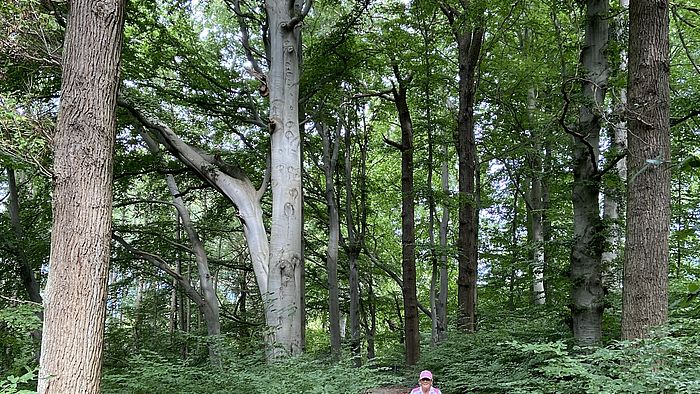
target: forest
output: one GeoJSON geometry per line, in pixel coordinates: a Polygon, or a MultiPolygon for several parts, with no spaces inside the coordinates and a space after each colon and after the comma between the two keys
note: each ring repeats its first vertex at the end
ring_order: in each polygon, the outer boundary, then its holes
{"type": "Polygon", "coordinates": [[[418,386],[419,371],[432,370],[432,384],[445,393],[700,393],[700,2],[696,0],[531,0],[7,0],[0,2],[0,345],[0,393],[260,393],[399,394],[418,386]]]}

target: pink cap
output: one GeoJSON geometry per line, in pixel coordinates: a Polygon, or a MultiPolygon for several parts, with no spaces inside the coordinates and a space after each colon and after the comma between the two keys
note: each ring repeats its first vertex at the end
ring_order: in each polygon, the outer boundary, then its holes
{"type": "Polygon", "coordinates": [[[426,379],[432,380],[433,378],[431,371],[425,370],[420,373],[420,375],[419,380],[426,379]]]}

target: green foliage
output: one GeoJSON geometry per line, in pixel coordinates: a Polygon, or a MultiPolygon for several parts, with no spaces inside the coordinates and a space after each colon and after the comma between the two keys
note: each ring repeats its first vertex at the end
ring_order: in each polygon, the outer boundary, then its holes
{"type": "Polygon", "coordinates": [[[107,371],[103,379],[103,393],[108,394],[128,393],[133,394],[146,393],[150,394],[169,393],[228,393],[240,391],[253,394],[260,393],[272,394],[293,392],[298,393],[352,394],[360,392],[368,388],[396,382],[399,378],[393,377],[383,370],[366,368],[355,369],[350,366],[349,359],[337,364],[325,362],[328,360],[305,357],[294,358],[279,364],[266,364],[260,356],[256,356],[232,359],[224,369],[219,370],[198,366],[194,366],[182,361],[172,361],[153,353],[144,352],[129,359],[128,366],[122,369],[107,371]]]}
{"type": "Polygon", "coordinates": [[[26,368],[26,372],[20,376],[9,375],[4,380],[0,380],[0,394],[33,394],[37,392],[24,388],[35,384],[37,369],[26,368]]]}
{"type": "Polygon", "coordinates": [[[540,318],[529,321],[521,321],[507,329],[484,330],[472,335],[452,333],[448,342],[427,352],[420,367],[432,369],[436,376],[436,384],[446,392],[455,393],[477,392],[484,393],[689,393],[700,391],[700,372],[696,367],[700,359],[700,335],[693,320],[678,319],[649,339],[633,342],[615,342],[605,347],[590,349],[571,347],[568,340],[555,340],[540,336],[542,327],[550,327],[543,332],[557,332],[556,327],[540,318]]]}
{"type": "Polygon", "coordinates": [[[0,375],[13,375],[23,373],[27,365],[35,365],[36,361],[36,353],[38,349],[38,345],[30,334],[34,331],[39,330],[41,326],[41,322],[37,314],[41,311],[41,306],[30,303],[22,303],[15,306],[6,307],[0,310],[0,344],[5,350],[0,353],[0,375]]]}

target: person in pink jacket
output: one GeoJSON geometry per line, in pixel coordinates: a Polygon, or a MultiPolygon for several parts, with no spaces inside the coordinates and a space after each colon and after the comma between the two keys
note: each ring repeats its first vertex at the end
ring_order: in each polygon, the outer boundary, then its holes
{"type": "Polygon", "coordinates": [[[433,376],[431,372],[427,370],[425,370],[420,373],[419,380],[419,387],[414,388],[409,394],[442,394],[440,390],[432,386],[433,376]]]}

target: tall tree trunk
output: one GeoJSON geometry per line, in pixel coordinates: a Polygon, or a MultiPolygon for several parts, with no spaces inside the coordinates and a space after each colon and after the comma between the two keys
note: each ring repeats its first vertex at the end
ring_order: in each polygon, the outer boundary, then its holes
{"type": "Polygon", "coordinates": [[[631,339],[647,336],[651,327],[667,322],[670,207],[670,167],[669,74],[669,3],[664,0],[639,0],[630,2],[628,102],[629,125],[627,219],[623,289],[622,338],[631,339]]]}
{"type": "Polygon", "coordinates": [[[476,189],[475,180],[477,173],[477,155],[474,131],[474,105],[478,82],[477,72],[485,30],[477,23],[485,11],[468,2],[461,2],[462,9],[458,11],[446,1],[441,1],[439,5],[450,25],[457,44],[458,53],[459,99],[459,107],[455,137],[458,160],[458,227],[457,256],[459,269],[457,281],[458,319],[457,323],[459,327],[469,332],[476,330],[476,295],[477,273],[477,232],[478,220],[476,205],[476,189]]]}
{"type": "Polygon", "coordinates": [[[404,330],[406,341],[406,365],[415,365],[420,357],[420,339],[416,282],[415,245],[414,192],[413,185],[413,127],[407,101],[407,92],[405,83],[400,76],[398,66],[393,64],[394,74],[398,81],[398,89],[394,86],[393,91],[394,100],[397,110],[402,136],[400,144],[391,143],[400,148],[402,160],[401,171],[402,211],[401,215],[402,221],[402,277],[403,285],[402,289],[405,321],[404,330]]]}
{"type": "MultiPolygon", "coordinates": [[[[40,293],[40,287],[30,263],[24,251],[24,235],[20,217],[19,194],[14,170],[8,166],[7,171],[9,195],[9,213],[15,239],[14,245],[15,249],[15,253],[19,267],[20,275],[29,299],[37,304],[41,304],[43,300],[40,293]]],[[[42,335],[41,329],[36,329],[29,334],[37,343],[41,343],[42,335]]],[[[36,362],[40,360],[40,348],[37,348],[35,355],[36,362]]],[[[36,314],[40,321],[43,321],[43,311],[38,311],[36,314]]]]}
{"type": "Polygon", "coordinates": [[[327,267],[329,294],[329,318],[331,353],[337,359],[340,355],[341,350],[340,317],[338,283],[337,271],[340,231],[339,215],[334,184],[334,177],[338,156],[340,138],[339,131],[341,125],[337,125],[333,137],[326,125],[317,125],[317,129],[323,141],[323,160],[325,176],[325,190],[329,213],[329,234],[327,256],[327,267]]]}
{"type": "Polygon", "coordinates": [[[301,303],[303,288],[300,282],[302,264],[301,165],[300,157],[301,153],[298,112],[301,49],[300,40],[301,21],[308,9],[301,10],[303,1],[265,0],[265,6],[269,23],[270,63],[267,79],[269,88],[271,148],[272,219],[270,241],[268,292],[275,295],[268,300],[266,316],[269,342],[276,345],[267,349],[270,359],[299,354],[302,350],[302,319],[303,307],[301,303]]]}
{"type": "Polygon", "coordinates": [[[12,227],[15,238],[15,252],[20,270],[20,277],[23,283],[30,301],[41,304],[42,300],[40,293],[40,288],[25,252],[23,244],[24,236],[20,217],[19,194],[14,170],[10,167],[6,168],[8,178],[9,198],[9,214],[12,227]]]}
{"type": "Polygon", "coordinates": [[[70,2],[63,52],[62,84],[56,133],[53,140],[55,157],[53,169],[54,175],[53,218],[49,273],[45,296],[45,314],[38,386],[38,393],[99,393],[102,361],[111,232],[113,150],[116,130],[116,101],[125,4],[123,0],[107,0],[99,2],[76,0],[70,2]]]}
{"type": "Polygon", "coordinates": [[[438,10],[434,8],[426,19],[421,18],[420,30],[423,42],[422,64],[425,70],[425,77],[423,87],[423,108],[425,115],[427,138],[427,174],[426,185],[428,205],[428,233],[431,268],[431,276],[429,297],[431,314],[431,344],[435,345],[440,342],[438,331],[443,328],[439,323],[438,299],[440,271],[440,250],[436,244],[435,227],[437,212],[437,205],[433,185],[433,177],[435,170],[434,155],[435,151],[434,126],[432,114],[432,85],[433,79],[432,70],[431,53],[433,46],[432,28],[435,23],[438,10]]]}
{"type": "Polygon", "coordinates": [[[578,129],[573,138],[573,163],[574,182],[572,196],[574,215],[574,242],[571,253],[572,311],[574,337],[578,344],[585,346],[597,345],[602,338],[603,292],[601,270],[601,262],[603,249],[604,229],[600,215],[599,200],[601,174],[598,168],[600,128],[601,114],[603,109],[609,71],[606,53],[608,38],[608,0],[588,0],[585,34],[585,42],[581,55],[581,61],[586,74],[582,84],[583,96],[587,103],[581,106],[578,129]]]}
{"type": "MultiPolygon", "coordinates": [[[[607,226],[605,248],[602,257],[604,288],[614,287],[620,290],[622,286],[621,276],[610,268],[618,258],[622,245],[623,239],[620,224],[620,202],[624,195],[624,186],[605,189],[603,209],[603,216],[607,226]]],[[[613,112],[621,118],[608,128],[611,148],[613,154],[620,154],[627,150],[627,125],[624,114],[627,104],[627,87],[621,87],[616,94],[617,100],[613,112]]],[[[627,33],[627,12],[617,17],[618,23],[616,23],[617,28],[614,35],[617,41],[621,44],[627,33]]],[[[622,158],[616,165],[618,173],[610,174],[620,180],[612,183],[622,185],[627,178],[626,159],[622,158]]],[[[627,50],[623,47],[620,54],[621,61],[619,72],[624,74],[627,70],[627,50]]],[[[626,10],[629,6],[629,0],[620,0],[620,6],[626,10]]]]}
{"type": "Polygon", "coordinates": [[[544,239],[542,197],[543,191],[542,150],[541,133],[535,122],[534,117],[534,113],[536,106],[536,96],[534,87],[528,90],[528,111],[529,125],[531,136],[532,148],[529,160],[529,165],[531,173],[527,206],[528,216],[528,233],[531,244],[531,251],[530,256],[532,263],[533,285],[533,299],[535,304],[542,305],[546,303],[546,296],[544,282],[545,261],[544,256],[544,239]]]}
{"type": "Polygon", "coordinates": [[[456,138],[459,169],[458,179],[459,207],[458,239],[457,245],[459,268],[457,283],[458,287],[458,326],[469,332],[476,330],[477,238],[477,228],[475,182],[477,168],[476,149],[474,130],[474,104],[477,86],[477,78],[476,74],[484,33],[483,28],[475,28],[455,33],[458,45],[459,67],[459,107],[456,138]]]}
{"type": "MultiPolygon", "coordinates": [[[[442,210],[442,217],[440,223],[439,235],[440,249],[440,273],[438,301],[436,305],[437,326],[438,342],[442,342],[447,339],[448,324],[447,317],[448,281],[448,268],[447,237],[450,213],[448,204],[444,202],[442,210]]],[[[449,195],[449,164],[447,158],[442,162],[441,177],[441,184],[443,193],[445,196],[449,195]]],[[[444,157],[448,158],[447,145],[443,145],[443,151],[444,157]]]]}
{"type": "MultiPolygon", "coordinates": [[[[358,258],[361,250],[363,240],[354,223],[352,208],[354,201],[352,183],[352,153],[351,134],[350,127],[346,127],[346,131],[344,137],[344,147],[345,154],[344,158],[346,203],[345,210],[345,218],[347,233],[347,252],[349,268],[349,308],[350,330],[350,345],[353,359],[355,366],[359,367],[362,363],[360,351],[360,312],[358,258]]],[[[361,172],[360,182],[364,185],[364,172],[361,172]]],[[[363,160],[366,153],[366,149],[362,149],[363,160]]],[[[361,197],[361,203],[363,206],[362,194],[361,197]]],[[[365,139],[367,138],[365,129],[365,139]]]]}
{"type": "MultiPolygon", "coordinates": [[[[508,275],[508,311],[515,311],[515,289],[516,269],[519,258],[518,233],[519,224],[518,223],[518,192],[517,187],[513,192],[513,215],[511,225],[511,266],[508,275]]],[[[513,184],[518,185],[520,181],[517,174],[513,184]]]]}
{"type": "Polygon", "coordinates": [[[367,345],[367,357],[368,361],[374,360],[376,356],[375,344],[376,324],[376,297],[374,290],[372,270],[370,270],[368,274],[367,299],[367,303],[361,303],[361,308],[363,319],[363,323],[365,330],[367,345]]]}

